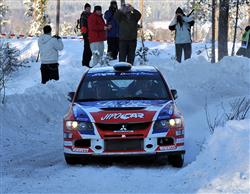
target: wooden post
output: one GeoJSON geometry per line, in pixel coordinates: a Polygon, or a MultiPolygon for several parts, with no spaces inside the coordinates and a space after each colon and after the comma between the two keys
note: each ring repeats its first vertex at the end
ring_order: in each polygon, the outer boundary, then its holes
{"type": "Polygon", "coordinates": [[[59,35],[59,31],[60,21],[60,0],[57,0],[57,6],[56,21],[56,35],[59,35]]]}

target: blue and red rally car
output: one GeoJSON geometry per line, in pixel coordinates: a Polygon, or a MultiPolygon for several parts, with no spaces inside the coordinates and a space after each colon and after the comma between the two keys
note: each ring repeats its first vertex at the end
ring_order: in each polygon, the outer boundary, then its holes
{"type": "Polygon", "coordinates": [[[177,90],[170,90],[166,82],[161,74],[155,67],[149,66],[132,66],[127,63],[119,63],[111,67],[93,68],[89,70],[84,74],[76,92],[69,93],[71,103],[68,112],[64,118],[64,153],[65,159],[68,164],[75,164],[79,158],[84,158],[93,156],[114,155],[167,155],[168,160],[174,167],[182,167],[185,153],[184,146],[184,131],[183,116],[177,108],[174,101],[177,97],[177,90]]]}

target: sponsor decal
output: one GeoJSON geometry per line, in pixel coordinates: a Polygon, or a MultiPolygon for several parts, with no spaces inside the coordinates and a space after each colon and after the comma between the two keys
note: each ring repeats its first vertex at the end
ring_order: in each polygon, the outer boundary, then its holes
{"type": "Polygon", "coordinates": [[[176,146],[174,145],[170,145],[172,146],[160,146],[160,150],[175,150],[176,148],[176,146]]]}
{"type": "Polygon", "coordinates": [[[73,147],[72,150],[74,152],[88,152],[90,150],[87,148],[79,148],[73,147]]]}
{"type": "Polygon", "coordinates": [[[123,76],[127,77],[128,75],[128,77],[137,76],[158,76],[158,73],[156,72],[149,72],[140,71],[136,72],[128,72],[130,73],[124,72],[119,73],[117,72],[106,72],[102,73],[104,72],[89,73],[88,72],[87,77],[105,77],[109,76],[112,77],[123,76]]]}
{"type": "Polygon", "coordinates": [[[70,141],[64,141],[64,146],[72,146],[72,142],[70,141]]]}
{"type": "Polygon", "coordinates": [[[120,119],[125,120],[135,118],[143,119],[144,117],[144,113],[109,113],[102,117],[101,118],[102,121],[107,120],[116,119],[120,119]]]}

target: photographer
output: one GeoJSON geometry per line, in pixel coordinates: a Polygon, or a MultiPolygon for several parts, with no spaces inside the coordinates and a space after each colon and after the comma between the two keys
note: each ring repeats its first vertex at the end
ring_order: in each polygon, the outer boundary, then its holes
{"type": "Polygon", "coordinates": [[[63,44],[61,37],[60,37],[56,35],[52,37],[51,34],[52,28],[48,25],[47,25],[43,28],[44,34],[39,37],[38,42],[41,60],[41,69],[40,67],[42,80],[41,82],[42,84],[46,84],[46,82],[53,79],[55,80],[59,80],[59,76],[58,67],[59,66],[58,61],[58,51],[64,50],[63,49],[64,45],[63,44]]]}
{"type": "Polygon", "coordinates": [[[134,61],[136,48],[137,44],[137,39],[138,21],[139,21],[141,17],[141,13],[137,10],[133,8],[130,4],[127,4],[123,5],[115,14],[115,18],[117,21],[119,25],[119,61],[122,62],[127,62],[133,65],[134,61]]]}
{"type": "Polygon", "coordinates": [[[184,56],[185,60],[191,58],[192,51],[191,44],[192,43],[191,36],[191,26],[195,25],[194,24],[194,21],[192,17],[190,15],[189,17],[184,14],[183,10],[179,7],[178,7],[176,11],[176,14],[174,18],[171,22],[169,26],[169,28],[171,31],[175,31],[175,40],[176,56],[176,60],[180,63],[181,63],[182,55],[182,51],[184,51],[184,56]]]}

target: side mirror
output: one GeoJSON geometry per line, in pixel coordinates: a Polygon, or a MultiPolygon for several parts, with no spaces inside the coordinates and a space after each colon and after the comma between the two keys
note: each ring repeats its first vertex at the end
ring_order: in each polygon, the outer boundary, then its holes
{"type": "Polygon", "coordinates": [[[171,92],[174,99],[174,100],[178,98],[177,90],[173,89],[172,88],[171,92]]]}
{"type": "Polygon", "coordinates": [[[75,92],[70,92],[69,91],[67,100],[70,102],[72,102],[75,94],[75,92]]]}

